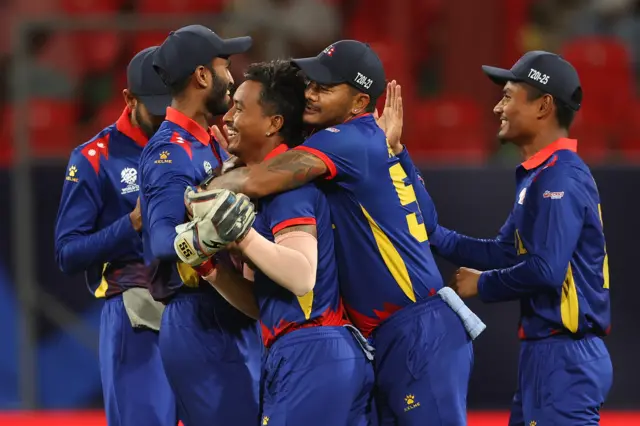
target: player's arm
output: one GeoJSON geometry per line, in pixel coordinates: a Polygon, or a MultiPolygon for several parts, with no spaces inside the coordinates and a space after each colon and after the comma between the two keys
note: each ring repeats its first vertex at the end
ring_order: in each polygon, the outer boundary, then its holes
{"type": "Polygon", "coordinates": [[[143,158],[140,169],[143,170],[141,190],[144,195],[147,207],[144,213],[149,227],[150,247],[155,258],[167,261],[175,261],[179,260],[174,248],[174,241],[177,234],[175,228],[185,221],[186,211],[184,200],[184,194],[185,188],[193,183],[194,179],[192,172],[193,167],[187,151],[181,146],[177,144],[160,144],[147,152],[143,158]]]}
{"type": "Polygon", "coordinates": [[[253,271],[245,264],[243,275],[232,266],[222,262],[218,262],[216,268],[208,275],[204,277],[218,292],[222,296],[234,307],[249,317],[255,319],[259,319],[259,308],[254,294],[253,271]]]}
{"type": "Polygon", "coordinates": [[[517,299],[535,292],[556,291],[561,288],[565,279],[572,255],[578,243],[584,221],[586,208],[581,184],[575,176],[557,166],[542,171],[537,179],[531,186],[527,192],[522,228],[519,232],[526,255],[521,256],[524,260],[513,267],[484,272],[479,279],[478,288],[480,298],[485,302],[505,301],[517,299]]]}
{"type": "Polygon", "coordinates": [[[95,229],[99,215],[103,208],[102,191],[99,175],[99,162],[96,168],[78,151],[74,151],[70,160],[64,185],[55,227],[55,248],[57,264],[64,273],[77,273],[116,259],[131,249],[131,245],[139,238],[139,225],[134,226],[131,214],[127,213],[110,225],[100,230],[95,229]]]}
{"type": "Polygon", "coordinates": [[[514,237],[515,227],[511,214],[501,228],[497,237],[493,239],[479,239],[457,233],[438,224],[435,230],[430,236],[431,246],[435,253],[454,264],[482,270],[501,268],[506,268],[515,264],[517,260],[517,254],[514,237]]]}
{"type": "Polygon", "coordinates": [[[274,242],[269,241],[255,230],[251,230],[245,239],[237,245],[253,265],[278,284],[298,296],[302,296],[313,290],[315,285],[318,259],[318,252],[315,207],[315,200],[322,195],[318,189],[313,186],[307,186],[300,189],[281,194],[267,202],[263,208],[265,212],[266,220],[274,236],[274,242]]]}

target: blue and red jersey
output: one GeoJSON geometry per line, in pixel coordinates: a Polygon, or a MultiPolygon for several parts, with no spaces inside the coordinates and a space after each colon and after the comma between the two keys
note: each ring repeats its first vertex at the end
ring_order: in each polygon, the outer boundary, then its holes
{"type": "Polygon", "coordinates": [[[369,113],[342,124],[316,132],[296,149],[312,153],[324,162],[330,173],[322,188],[328,199],[335,228],[335,241],[342,296],[350,319],[367,336],[384,320],[396,311],[435,294],[444,284],[429,247],[428,234],[412,180],[388,146],[385,135],[369,113]]]}
{"type": "Polygon", "coordinates": [[[516,171],[516,199],[511,213],[496,239],[473,239],[440,227],[432,237],[438,253],[458,264],[486,271],[481,276],[478,284],[479,296],[485,302],[520,300],[521,312],[519,335],[521,339],[537,339],[559,334],[583,335],[588,334],[607,335],[610,325],[610,307],[608,262],[598,190],[590,170],[576,153],[577,141],[570,139],[560,139],[521,164],[516,171]]]}
{"type": "MultiPolygon", "coordinates": [[[[273,281],[259,270],[255,272],[255,292],[260,310],[260,319],[264,344],[268,347],[280,336],[296,329],[314,326],[341,326],[347,323],[345,313],[341,302],[333,232],[329,206],[325,196],[314,184],[308,184],[296,189],[260,199],[254,229],[269,241],[274,241],[274,235],[288,227],[302,225],[315,225],[317,230],[318,260],[316,282],[313,290],[302,297],[298,297],[273,281]]],[[[264,159],[267,159],[287,150],[287,146],[282,144],[264,159]]]]}
{"type": "Polygon", "coordinates": [[[55,228],[55,245],[57,262],[61,270],[67,273],[85,272],[89,289],[98,298],[114,296],[131,287],[147,287],[152,272],[143,264],[142,241],[140,235],[133,227],[129,215],[134,210],[139,193],[138,160],[148,139],[142,131],[131,123],[129,109],[125,109],[116,123],[104,129],[92,139],[76,148],[70,156],[55,228]]]}
{"type": "Polygon", "coordinates": [[[142,237],[145,263],[156,270],[151,285],[151,294],[158,300],[166,299],[182,286],[198,288],[201,284],[210,288],[191,267],[181,262],[175,252],[173,243],[176,235],[175,227],[187,220],[186,208],[184,204],[184,193],[187,186],[195,186],[200,183],[220,166],[227,156],[207,130],[191,119],[173,108],[167,108],[166,118],[157,132],[149,141],[140,158],[140,194],[143,223],[142,237]]]}

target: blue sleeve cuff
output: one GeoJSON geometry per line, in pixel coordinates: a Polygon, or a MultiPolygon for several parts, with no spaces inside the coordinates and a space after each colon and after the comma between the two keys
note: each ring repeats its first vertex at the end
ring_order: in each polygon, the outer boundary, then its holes
{"type": "Polygon", "coordinates": [[[492,294],[492,290],[495,290],[495,279],[497,271],[493,270],[491,271],[486,271],[481,274],[478,281],[478,296],[483,302],[488,303],[499,301],[501,299],[497,298],[492,294]]]}

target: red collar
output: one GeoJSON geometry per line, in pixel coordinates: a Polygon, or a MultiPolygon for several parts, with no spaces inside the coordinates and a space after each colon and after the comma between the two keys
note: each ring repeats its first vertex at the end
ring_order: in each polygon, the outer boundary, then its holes
{"type": "Polygon", "coordinates": [[[209,145],[211,138],[210,133],[196,122],[182,113],[171,107],[168,106],[165,119],[181,127],[189,133],[204,145],[209,145]]]}
{"type": "Polygon", "coordinates": [[[263,161],[266,161],[276,156],[285,152],[289,149],[287,145],[283,143],[274,148],[270,153],[266,155],[263,161]]]}
{"type": "Polygon", "coordinates": [[[530,170],[538,167],[556,152],[560,150],[569,150],[573,152],[577,152],[577,140],[565,138],[561,138],[547,146],[539,151],[527,160],[521,163],[521,166],[527,170],[530,170]]]}
{"type": "Polygon", "coordinates": [[[126,107],[116,122],[116,128],[119,132],[123,134],[132,140],[137,144],[142,147],[146,145],[148,141],[148,137],[144,133],[139,127],[135,127],[131,122],[131,111],[129,107],[126,107]]]}

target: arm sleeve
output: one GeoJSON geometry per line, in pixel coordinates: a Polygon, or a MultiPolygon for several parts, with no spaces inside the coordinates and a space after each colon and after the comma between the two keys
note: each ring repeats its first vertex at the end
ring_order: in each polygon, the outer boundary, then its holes
{"type": "Polygon", "coordinates": [[[408,177],[410,182],[413,186],[416,197],[427,230],[428,236],[434,233],[438,225],[438,218],[436,209],[433,201],[425,187],[424,179],[410,157],[407,149],[404,147],[401,153],[397,155],[401,165],[408,177]]]}
{"type": "Polygon", "coordinates": [[[322,196],[319,190],[313,185],[306,185],[297,189],[283,193],[277,195],[267,202],[266,209],[267,213],[268,225],[274,235],[280,231],[288,227],[302,225],[316,225],[316,221],[315,204],[318,197],[322,196]]]}
{"type": "Polygon", "coordinates": [[[193,185],[195,181],[194,172],[190,157],[187,150],[178,144],[159,144],[145,154],[143,166],[142,189],[146,201],[147,209],[144,213],[148,228],[151,252],[155,258],[166,261],[180,261],[175,252],[173,243],[176,235],[175,227],[185,222],[186,216],[186,209],[184,203],[184,191],[188,185],[193,185]]]}
{"type": "Polygon", "coordinates": [[[523,261],[512,267],[485,272],[481,275],[478,285],[479,295],[483,301],[490,302],[514,300],[535,292],[561,288],[564,281],[584,223],[585,207],[584,196],[580,182],[560,167],[556,166],[541,172],[537,179],[529,189],[524,204],[522,228],[519,232],[526,253],[523,257],[523,261]]]}
{"type": "Polygon", "coordinates": [[[129,250],[139,236],[133,227],[128,213],[110,225],[100,230],[96,230],[96,224],[103,207],[99,174],[81,152],[75,150],[70,159],[64,184],[55,229],[55,244],[56,258],[59,268],[66,273],[76,273],[88,269],[93,266],[108,262],[116,259],[129,250]]]}
{"type": "Polygon", "coordinates": [[[301,145],[293,149],[301,150],[315,155],[324,162],[329,172],[327,179],[349,180],[350,179],[360,179],[368,169],[367,152],[368,150],[364,143],[364,138],[358,135],[351,138],[349,137],[350,129],[341,129],[333,127],[319,131],[310,137],[301,145]]]}
{"type": "Polygon", "coordinates": [[[460,234],[438,224],[435,231],[430,237],[430,243],[436,254],[457,265],[482,270],[508,267],[515,264],[517,254],[514,237],[515,227],[512,215],[510,215],[505,223],[501,228],[498,235],[495,239],[479,239],[460,234]]]}

